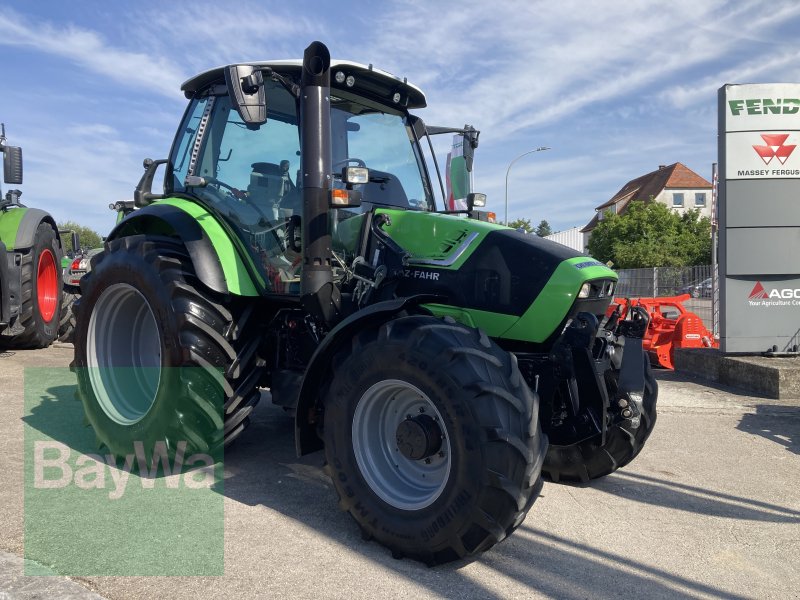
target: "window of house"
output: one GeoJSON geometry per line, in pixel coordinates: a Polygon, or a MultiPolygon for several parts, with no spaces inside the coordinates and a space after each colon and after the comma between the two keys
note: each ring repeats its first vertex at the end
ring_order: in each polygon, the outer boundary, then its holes
{"type": "Polygon", "coordinates": [[[704,192],[700,193],[695,193],[695,206],[702,207],[706,205],[706,194],[707,193],[704,192]]]}
{"type": "Polygon", "coordinates": [[[672,206],[675,207],[683,207],[684,205],[684,193],[673,193],[673,199],[672,206]]]}

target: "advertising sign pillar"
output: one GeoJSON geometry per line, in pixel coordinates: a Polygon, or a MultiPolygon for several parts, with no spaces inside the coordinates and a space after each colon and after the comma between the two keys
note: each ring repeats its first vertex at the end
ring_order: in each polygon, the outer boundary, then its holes
{"type": "Polygon", "coordinates": [[[719,164],[719,237],[721,350],[726,353],[796,352],[800,343],[800,148],[800,84],[729,84],[720,88],[718,98],[719,133],[718,140],[719,164]]]}

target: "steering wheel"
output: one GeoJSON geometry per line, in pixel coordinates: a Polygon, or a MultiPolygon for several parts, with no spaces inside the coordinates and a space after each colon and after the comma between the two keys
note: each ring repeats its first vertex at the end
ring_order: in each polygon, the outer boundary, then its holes
{"type": "Polygon", "coordinates": [[[246,200],[246,194],[242,191],[212,176],[205,176],[204,178],[208,184],[214,185],[218,188],[224,188],[228,190],[233,197],[239,200],[246,200]]]}
{"type": "MultiPolygon", "coordinates": [[[[250,198],[248,194],[212,176],[204,177],[208,183],[216,187],[217,191],[224,200],[228,201],[232,200],[236,202],[241,202],[254,209],[265,223],[271,223],[275,220],[266,214],[259,205],[250,198]],[[225,188],[230,192],[226,195],[222,195],[219,188],[225,188]]],[[[235,209],[231,209],[235,212],[235,209]]]]}
{"type": "Polygon", "coordinates": [[[332,169],[336,170],[336,167],[341,166],[347,165],[349,163],[353,162],[359,167],[366,168],[366,163],[362,159],[353,157],[354,158],[349,158],[341,160],[336,162],[332,164],[332,169]]]}

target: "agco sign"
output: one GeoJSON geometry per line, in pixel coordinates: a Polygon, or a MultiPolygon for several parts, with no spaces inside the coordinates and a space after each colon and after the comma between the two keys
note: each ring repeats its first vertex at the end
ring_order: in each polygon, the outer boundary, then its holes
{"type": "Polygon", "coordinates": [[[759,280],[750,293],[748,301],[751,306],[800,306],[800,288],[774,288],[767,290],[759,280]]]}

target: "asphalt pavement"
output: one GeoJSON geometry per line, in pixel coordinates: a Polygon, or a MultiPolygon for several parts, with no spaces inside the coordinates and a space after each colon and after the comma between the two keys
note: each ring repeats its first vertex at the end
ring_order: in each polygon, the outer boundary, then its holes
{"type": "MultiPolygon", "coordinates": [[[[478,558],[431,569],[411,560],[395,560],[384,547],[362,540],[354,522],[337,508],[334,490],[322,470],[321,452],[299,459],[294,454],[292,420],[264,398],[249,429],[224,456],[224,575],[214,576],[26,576],[23,571],[25,498],[23,490],[24,368],[29,367],[67,367],[72,357],[71,345],[58,345],[45,350],[0,353],[0,598],[265,598],[595,598],[800,598],[800,401],[777,401],[745,396],[665,371],[656,372],[660,387],[658,425],[640,456],[629,466],[591,485],[559,485],[548,482],[518,532],[478,558]]],[[[191,556],[171,556],[168,545],[152,549],[166,560],[187,561],[191,556]]],[[[67,371],[63,372],[62,392],[74,384],[67,371]]],[[[118,542],[125,544],[126,531],[118,531],[118,542]]],[[[59,523],[52,523],[54,537],[62,530],[59,523]]],[[[43,397],[33,402],[67,401],[43,397]]]]}

